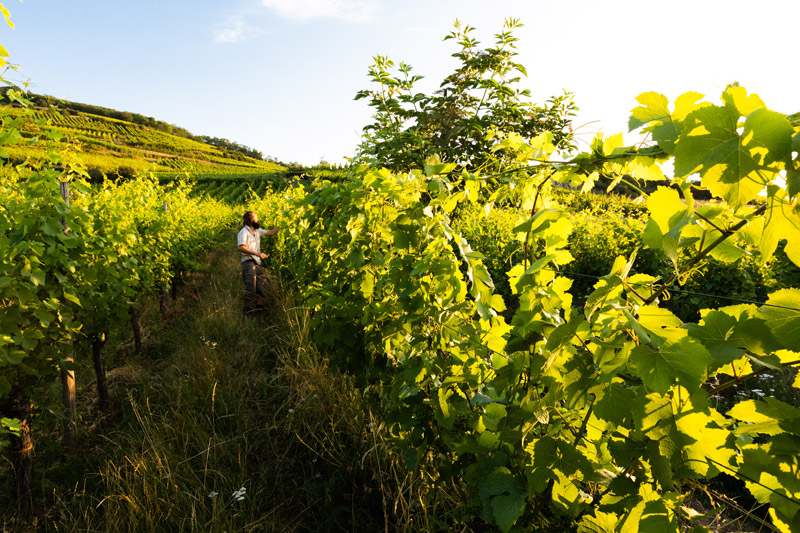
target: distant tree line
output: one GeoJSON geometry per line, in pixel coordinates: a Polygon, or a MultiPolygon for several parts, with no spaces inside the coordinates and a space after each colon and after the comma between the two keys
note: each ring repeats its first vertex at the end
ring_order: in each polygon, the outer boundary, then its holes
{"type": "Polygon", "coordinates": [[[207,136],[193,136],[194,139],[216,147],[231,151],[239,152],[250,158],[264,160],[264,157],[262,152],[253,148],[223,138],[207,136]]]}

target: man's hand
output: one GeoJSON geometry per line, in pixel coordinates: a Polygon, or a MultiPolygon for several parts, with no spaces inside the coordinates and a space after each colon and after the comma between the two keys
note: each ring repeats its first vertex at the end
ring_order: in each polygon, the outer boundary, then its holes
{"type": "Polygon", "coordinates": [[[277,228],[273,228],[267,231],[266,235],[271,236],[273,236],[277,234],[280,229],[279,227],[275,227],[277,228]]]}
{"type": "Polygon", "coordinates": [[[267,257],[268,257],[266,253],[260,253],[259,255],[261,259],[267,259],[267,257]]]}

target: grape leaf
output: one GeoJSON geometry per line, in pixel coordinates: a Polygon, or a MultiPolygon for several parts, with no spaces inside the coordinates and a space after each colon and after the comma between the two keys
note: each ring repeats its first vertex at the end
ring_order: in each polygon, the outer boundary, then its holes
{"type": "Polygon", "coordinates": [[[649,533],[678,533],[678,529],[677,520],[674,514],[668,510],[663,500],[659,499],[657,500],[647,501],[644,505],[644,509],[641,520],[639,524],[639,531],[645,531],[649,533]]]}
{"type": "Polygon", "coordinates": [[[751,304],[742,304],[732,306],[728,306],[715,310],[732,317],[737,321],[732,332],[728,334],[728,341],[759,356],[766,355],[782,348],[781,343],[777,341],[766,322],[764,316],[760,314],[759,308],[751,304]]]}
{"type": "Polygon", "coordinates": [[[668,459],[660,451],[659,442],[652,440],[648,440],[646,444],[647,453],[647,457],[651,466],[651,473],[664,491],[672,491],[674,488],[672,469],[668,459]]]}
{"type": "MultiPolygon", "coordinates": [[[[800,192],[800,162],[795,160],[791,162],[790,166],[787,170],[786,180],[788,197],[795,198],[800,192]]],[[[797,133],[794,137],[798,137],[797,133]]]]}
{"type": "Polygon", "coordinates": [[[594,515],[584,515],[578,525],[577,529],[578,533],[615,533],[619,518],[613,513],[606,513],[595,509],[594,515]]]}
{"type": "Polygon", "coordinates": [[[492,498],[491,506],[494,517],[497,524],[503,532],[509,531],[514,524],[524,512],[526,505],[526,498],[525,494],[517,493],[515,494],[499,495],[492,498]]]}
{"type": "MultiPolygon", "coordinates": [[[[711,257],[725,263],[731,263],[740,259],[745,255],[745,251],[734,243],[732,239],[725,239],[718,243],[710,252],[711,257]]],[[[724,236],[719,231],[712,229],[705,230],[698,225],[693,225],[686,229],[682,235],[684,240],[689,245],[689,239],[694,239],[694,242],[703,240],[707,243],[712,242],[716,242],[724,236]]]]}
{"type": "Polygon", "coordinates": [[[592,475],[593,469],[590,461],[576,448],[570,443],[560,440],[556,440],[550,437],[544,437],[535,442],[530,450],[533,454],[533,465],[535,469],[541,468],[545,471],[551,472],[555,470],[567,476],[571,476],[578,473],[582,474],[584,478],[592,475]]]}
{"type": "Polygon", "coordinates": [[[660,350],[656,351],[646,346],[639,346],[632,351],[630,359],[636,367],[637,373],[649,390],[665,394],[675,380],[690,391],[698,387],[706,378],[709,365],[713,363],[714,359],[705,347],[698,341],[690,337],[685,337],[679,341],[665,343],[660,350]]]}
{"type": "Polygon", "coordinates": [[[680,453],[682,463],[690,472],[704,476],[712,476],[718,474],[718,469],[715,465],[719,463],[727,465],[736,454],[735,450],[729,441],[731,437],[728,429],[721,428],[710,415],[710,410],[706,408],[701,411],[696,409],[677,415],[676,426],[681,440],[680,453]]]}
{"type": "Polygon", "coordinates": [[[748,116],[756,110],[766,108],[765,104],[757,94],[748,95],[746,89],[735,85],[727,87],[721,96],[723,102],[734,107],[738,111],[741,116],[748,116]]]}
{"type": "Polygon", "coordinates": [[[677,268],[677,253],[682,230],[691,220],[686,207],[681,201],[677,191],[670,188],[659,186],[656,192],[650,195],[647,202],[647,207],[651,214],[644,232],[643,242],[650,247],[656,249],[662,249],[677,268]]]}
{"type": "Polygon", "coordinates": [[[0,430],[10,432],[14,434],[19,434],[22,428],[22,426],[19,419],[15,418],[11,419],[11,418],[2,417],[0,420],[0,430]]]}
{"type": "Polygon", "coordinates": [[[773,254],[780,240],[785,238],[787,242],[784,251],[792,262],[800,267],[800,215],[796,210],[794,205],[786,201],[783,191],[778,190],[776,186],[771,185],[767,188],[770,194],[767,200],[767,210],[764,216],[765,222],[759,245],[763,261],[767,261],[773,254]]]}
{"type": "Polygon", "coordinates": [[[661,168],[656,162],[655,158],[642,156],[637,156],[628,162],[626,168],[636,179],[645,181],[652,180],[664,180],[666,179],[661,168]]]}
{"type": "Polygon", "coordinates": [[[776,399],[767,397],[760,400],[750,400],[739,402],[727,413],[730,417],[750,423],[746,425],[742,425],[736,430],[736,434],[756,434],[761,433],[769,435],[775,435],[786,431],[786,422],[795,419],[800,419],[800,410],[776,399]]]}
{"type": "Polygon", "coordinates": [[[635,395],[632,389],[624,386],[620,383],[611,383],[604,389],[602,397],[597,400],[594,404],[594,413],[599,418],[617,424],[622,424],[625,418],[630,415],[629,409],[635,395]]]}
{"type": "Polygon", "coordinates": [[[736,209],[744,205],[758,194],[780,169],[772,164],[786,159],[790,152],[792,129],[784,115],[764,109],[756,109],[745,119],[744,130],[741,137],[737,131],[740,114],[735,105],[729,104],[723,107],[717,106],[704,107],[694,111],[688,116],[675,150],[675,176],[687,176],[698,171],[703,176],[702,184],[714,194],[723,198],[736,209]]]}
{"type": "Polygon", "coordinates": [[[668,99],[663,95],[652,91],[638,95],[637,100],[642,105],[633,109],[628,125],[630,131],[646,124],[650,124],[644,131],[650,131],[653,138],[665,152],[671,155],[674,153],[675,144],[683,127],[682,122],[690,111],[699,107],[711,104],[705,103],[697,103],[704,95],[693,92],[685,93],[676,99],[674,112],[669,112],[668,99]]]}
{"type": "Polygon", "coordinates": [[[679,194],[675,189],[659,186],[655,192],[651,194],[647,201],[647,207],[651,214],[651,218],[656,221],[662,234],[666,234],[681,222],[687,210],[686,206],[681,200],[679,194]]]}
{"type": "Polygon", "coordinates": [[[771,444],[765,445],[751,445],[743,448],[739,471],[738,473],[745,481],[748,489],[759,502],[769,502],[785,528],[780,529],[785,532],[796,531],[796,526],[800,525],[800,481],[796,474],[798,466],[797,454],[778,455],[773,452],[771,444]]]}
{"type": "Polygon", "coordinates": [[[735,318],[718,310],[714,310],[707,313],[699,324],[686,324],[686,328],[692,337],[700,340],[716,360],[718,365],[730,363],[743,355],[744,350],[730,339],[737,322],[735,318]]]}
{"type": "Polygon", "coordinates": [[[787,349],[794,351],[800,351],[800,309],[800,289],[782,289],[770,295],[767,303],[776,307],[763,306],[759,312],[774,335],[787,349]]]}
{"type": "Polygon", "coordinates": [[[800,530],[800,513],[795,508],[789,507],[789,513],[784,514],[781,510],[775,507],[771,507],[768,512],[774,526],[782,533],[791,533],[800,530]],[[794,512],[792,517],[792,511],[794,512]]]}
{"type": "Polygon", "coordinates": [[[679,327],[683,324],[678,317],[668,310],[651,305],[648,305],[639,307],[637,320],[640,325],[656,335],[665,335],[667,330],[671,330],[679,327]]]}
{"type": "Polygon", "coordinates": [[[0,5],[0,11],[3,15],[8,25],[13,29],[15,26],[13,22],[11,21],[10,17],[10,13],[8,9],[6,8],[1,4],[0,5]]]}
{"type": "Polygon", "coordinates": [[[749,151],[751,157],[760,165],[770,166],[776,163],[780,163],[779,168],[786,168],[786,164],[791,160],[793,127],[784,114],[763,108],[759,108],[742,116],[747,116],[744,125],[744,130],[742,134],[742,147],[749,151]]]}
{"type": "Polygon", "coordinates": [[[574,312],[568,321],[560,325],[548,336],[545,348],[546,352],[552,352],[560,349],[569,344],[571,340],[575,335],[579,327],[585,323],[583,316],[574,312]]]}

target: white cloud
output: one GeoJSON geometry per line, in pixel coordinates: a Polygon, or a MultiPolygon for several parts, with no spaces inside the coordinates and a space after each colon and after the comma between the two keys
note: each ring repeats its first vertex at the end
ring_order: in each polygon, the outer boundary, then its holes
{"type": "Polygon", "coordinates": [[[345,20],[353,22],[365,22],[371,20],[378,10],[380,0],[261,0],[261,4],[266,7],[271,8],[280,16],[297,20],[305,20],[315,18],[329,18],[345,20]]]}
{"type": "Polygon", "coordinates": [[[259,31],[248,24],[243,15],[234,15],[229,17],[214,30],[214,41],[220,43],[237,43],[242,41],[259,31]]]}

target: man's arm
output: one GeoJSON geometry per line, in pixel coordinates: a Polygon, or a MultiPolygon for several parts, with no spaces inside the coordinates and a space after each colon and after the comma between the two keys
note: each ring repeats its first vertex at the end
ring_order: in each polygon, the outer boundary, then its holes
{"type": "Polygon", "coordinates": [[[247,254],[253,256],[259,257],[262,259],[266,259],[267,255],[264,253],[258,253],[254,251],[249,249],[246,245],[242,244],[237,246],[237,250],[244,254],[247,254]]]}

